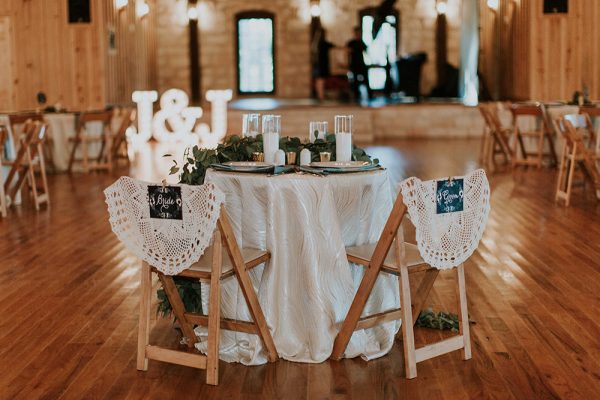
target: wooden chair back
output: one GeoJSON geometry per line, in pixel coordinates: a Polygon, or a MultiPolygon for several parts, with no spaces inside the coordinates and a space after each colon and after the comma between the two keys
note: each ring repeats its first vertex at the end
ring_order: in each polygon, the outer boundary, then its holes
{"type": "Polygon", "coordinates": [[[73,166],[75,162],[81,162],[85,173],[91,170],[101,170],[112,171],[112,152],[113,148],[112,141],[112,133],[110,128],[110,124],[113,113],[109,110],[102,110],[100,111],[87,111],[80,114],[77,123],[75,137],[69,139],[73,144],[69,162],[68,171],[72,172],[73,166]],[[101,135],[97,137],[88,135],[86,128],[86,124],[95,122],[99,122],[102,126],[102,131],[101,135]],[[101,147],[98,155],[93,157],[88,155],[88,144],[93,141],[101,142],[101,147]],[[82,154],[82,158],[77,160],[76,156],[77,150],[81,145],[82,154]]]}
{"type": "Polygon", "coordinates": [[[78,120],[77,129],[78,133],[82,128],[84,128],[87,123],[94,122],[101,122],[102,124],[109,125],[112,117],[112,111],[98,110],[100,111],[88,111],[81,113],[78,120]]]}
{"type": "Polygon", "coordinates": [[[576,128],[588,123],[585,118],[582,119],[580,115],[572,114],[561,117],[556,121],[556,125],[565,140],[560,162],[558,180],[555,201],[564,200],[566,206],[569,206],[573,184],[575,167],[578,166],[582,169],[584,177],[588,179],[596,189],[598,197],[600,194],[600,174],[593,151],[585,146],[584,137],[581,130],[576,128]]]}
{"type": "Polygon", "coordinates": [[[539,103],[531,104],[527,104],[513,103],[510,108],[513,118],[517,116],[534,116],[543,117],[544,115],[543,105],[539,103]]]}
{"type": "Polygon", "coordinates": [[[8,130],[5,125],[0,125],[0,214],[4,219],[7,215],[7,203],[6,196],[4,188],[4,176],[2,167],[5,149],[6,143],[8,139],[8,130]]]}
{"type": "Polygon", "coordinates": [[[480,152],[480,159],[483,165],[488,168],[492,168],[496,166],[495,154],[501,154],[507,164],[510,162],[512,156],[508,140],[508,131],[502,127],[498,113],[498,108],[496,103],[481,103],[478,107],[481,114],[484,119],[486,126],[486,131],[480,152]]]}
{"type": "Polygon", "coordinates": [[[600,106],[581,106],[579,110],[580,114],[586,114],[591,117],[600,117],[600,106]]]}
{"type": "Polygon", "coordinates": [[[26,180],[29,182],[35,207],[38,211],[41,203],[49,203],[49,196],[43,149],[43,144],[47,130],[47,124],[37,121],[26,120],[24,124],[19,148],[16,158],[11,164],[11,168],[4,184],[4,190],[11,198],[15,197],[17,192],[21,190],[26,180]],[[35,175],[39,172],[41,179],[42,187],[38,187],[35,175]],[[16,177],[16,183],[11,186],[12,182],[16,177]]]}

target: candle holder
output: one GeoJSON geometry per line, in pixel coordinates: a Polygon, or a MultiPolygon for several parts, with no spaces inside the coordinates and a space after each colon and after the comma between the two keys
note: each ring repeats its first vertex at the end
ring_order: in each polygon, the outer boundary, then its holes
{"type": "Polygon", "coordinates": [[[260,152],[253,152],[252,155],[252,161],[259,162],[264,162],[264,153],[260,152]]]}
{"type": "Polygon", "coordinates": [[[287,165],[294,165],[296,164],[297,154],[296,152],[286,152],[287,165]]]}
{"type": "Polygon", "coordinates": [[[331,159],[331,153],[329,152],[320,152],[319,154],[321,163],[322,162],[329,162],[331,159]]]}

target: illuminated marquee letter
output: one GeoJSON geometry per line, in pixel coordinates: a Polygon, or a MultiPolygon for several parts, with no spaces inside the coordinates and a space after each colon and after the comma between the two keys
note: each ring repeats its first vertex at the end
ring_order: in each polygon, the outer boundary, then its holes
{"type": "Polygon", "coordinates": [[[137,114],[138,126],[136,140],[140,142],[145,142],[149,140],[152,135],[153,103],[158,99],[158,95],[156,91],[134,91],[132,94],[132,101],[137,104],[137,114]]]}

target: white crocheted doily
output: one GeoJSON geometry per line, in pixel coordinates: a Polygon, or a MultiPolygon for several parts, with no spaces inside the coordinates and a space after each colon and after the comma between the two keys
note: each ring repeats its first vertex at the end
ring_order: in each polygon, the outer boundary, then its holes
{"type": "Polygon", "coordinates": [[[414,177],[404,180],[400,185],[404,203],[407,207],[410,219],[416,229],[416,240],[421,255],[425,262],[438,269],[447,269],[455,267],[464,262],[474,251],[477,247],[487,223],[490,207],[490,190],[488,181],[484,170],[479,169],[463,177],[464,211],[436,214],[436,186],[437,180],[422,181],[414,177]]]}
{"type": "Polygon", "coordinates": [[[148,186],[157,184],[142,182],[129,177],[121,177],[104,191],[110,216],[109,220],[113,231],[129,251],[163,273],[169,275],[175,275],[188,268],[194,263],[198,261],[210,243],[220,211],[220,206],[224,200],[224,195],[211,184],[206,184],[198,186],[180,185],[182,201],[182,220],[175,220],[150,218],[150,211],[148,195],[148,186]]]}

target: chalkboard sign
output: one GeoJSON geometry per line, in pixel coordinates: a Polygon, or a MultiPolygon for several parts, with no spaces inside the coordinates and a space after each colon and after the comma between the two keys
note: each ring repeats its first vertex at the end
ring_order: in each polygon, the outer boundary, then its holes
{"type": "Polygon", "coordinates": [[[175,186],[148,186],[148,198],[150,214],[150,218],[161,219],[167,219],[182,220],[182,202],[181,187],[175,186]]]}
{"type": "Polygon", "coordinates": [[[464,180],[460,178],[458,179],[450,179],[437,181],[436,196],[436,213],[440,214],[463,211],[464,201],[464,193],[463,188],[464,180]]]}

